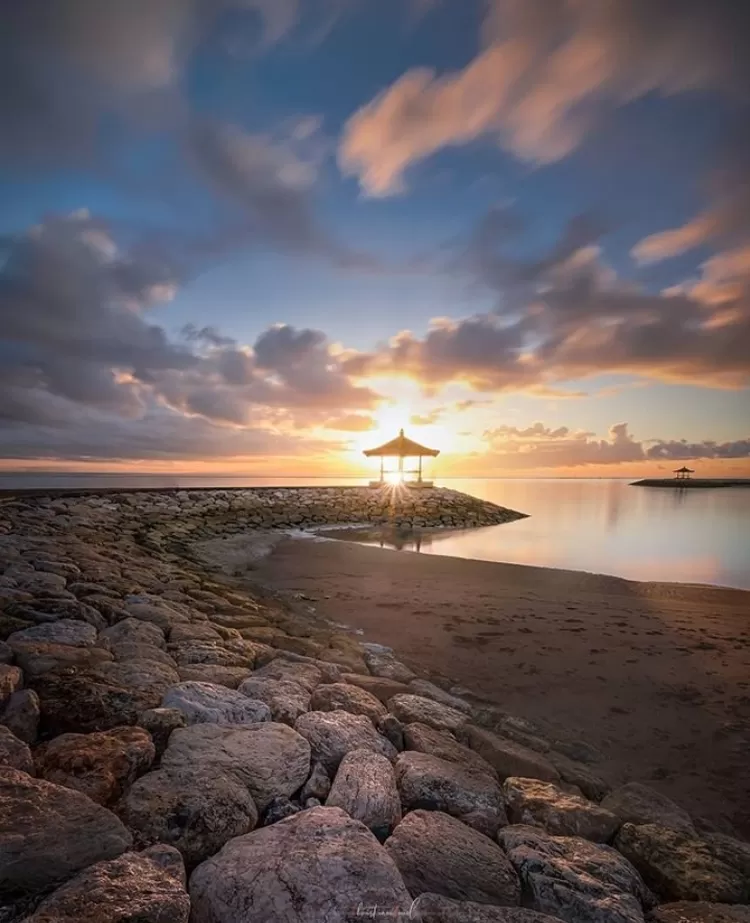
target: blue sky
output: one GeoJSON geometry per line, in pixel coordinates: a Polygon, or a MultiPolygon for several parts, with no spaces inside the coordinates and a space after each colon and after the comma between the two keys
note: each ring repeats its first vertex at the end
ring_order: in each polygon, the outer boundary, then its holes
{"type": "Polygon", "coordinates": [[[288,0],[165,0],[162,7],[108,0],[96,9],[77,0],[62,0],[50,23],[17,11],[3,40],[15,97],[0,107],[0,229],[6,236],[6,260],[0,298],[7,413],[0,417],[0,447],[12,465],[232,465],[295,464],[301,453],[321,467],[341,465],[397,422],[433,414],[422,435],[443,441],[453,470],[480,473],[645,470],[667,459],[692,458],[713,471],[747,472],[750,428],[750,195],[747,188],[747,65],[737,4],[626,0],[611,5],[469,0],[315,0],[307,5],[288,0]],[[157,444],[164,418],[179,436],[174,450],[157,444]]]}

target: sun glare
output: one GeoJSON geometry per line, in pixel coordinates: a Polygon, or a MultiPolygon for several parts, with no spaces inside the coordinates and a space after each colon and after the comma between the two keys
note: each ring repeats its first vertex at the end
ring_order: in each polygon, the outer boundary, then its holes
{"type": "Polygon", "coordinates": [[[404,477],[402,472],[396,471],[386,473],[385,478],[384,477],[386,483],[392,486],[396,486],[401,485],[404,481],[404,477]]]}

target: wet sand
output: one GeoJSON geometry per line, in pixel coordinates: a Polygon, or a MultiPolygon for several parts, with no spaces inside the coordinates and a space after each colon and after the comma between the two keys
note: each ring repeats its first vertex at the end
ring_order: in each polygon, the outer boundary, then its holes
{"type": "Polygon", "coordinates": [[[541,722],[552,736],[587,741],[603,752],[603,761],[591,767],[613,783],[625,780],[648,782],[718,829],[750,835],[750,592],[681,584],[640,583],[602,575],[385,550],[342,541],[319,542],[285,539],[262,562],[248,562],[250,576],[279,590],[301,592],[312,599],[319,615],[363,631],[365,639],[391,645],[407,664],[448,677],[497,703],[505,711],[541,722]]]}

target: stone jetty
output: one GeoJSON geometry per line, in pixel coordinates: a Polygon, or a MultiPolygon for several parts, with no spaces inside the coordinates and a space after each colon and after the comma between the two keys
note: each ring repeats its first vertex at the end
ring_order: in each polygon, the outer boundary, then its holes
{"type": "MultiPolygon", "coordinates": [[[[750,920],[750,844],[695,824],[688,808],[639,783],[613,788],[597,771],[595,750],[572,741],[566,728],[549,733],[438,677],[421,675],[390,650],[251,592],[196,561],[190,544],[241,530],[371,521],[389,515],[375,490],[321,488],[312,490],[131,492],[6,498],[0,504],[0,923],[275,923],[328,923],[383,918],[452,923],[734,923],[750,920]]],[[[395,521],[428,527],[504,521],[516,515],[448,491],[411,491],[395,521]]]]}

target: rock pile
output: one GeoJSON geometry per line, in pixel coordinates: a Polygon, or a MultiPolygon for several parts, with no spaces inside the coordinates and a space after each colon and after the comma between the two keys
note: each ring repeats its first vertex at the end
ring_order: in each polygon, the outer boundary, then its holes
{"type": "Polygon", "coordinates": [[[16,499],[0,509],[0,923],[234,923],[245,920],[315,923],[384,917],[457,923],[745,923],[750,917],[750,844],[696,826],[688,812],[648,786],[632,783],[612,790],[586,761],[595,756],[585,744],[545,740],[538,728],[412,670],[388,650],[232,588],[176,552],[168,536],[188,519],[176,494],[138,508],[137,494],[48,501],[16,499]]]}

